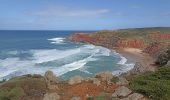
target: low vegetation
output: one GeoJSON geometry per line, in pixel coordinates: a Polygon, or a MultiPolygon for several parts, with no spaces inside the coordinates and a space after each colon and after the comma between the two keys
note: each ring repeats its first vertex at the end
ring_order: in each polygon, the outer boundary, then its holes
{"type": "Polygon", "coordinates": [[[0,83],[3,83],[7,80],[5,79],[4,79],[0,81],[0,83]]]}
{"type": "Polygon", "coordinates": [[[19,100],[22,96],[26,95],[25,94],[23,89],[19,87],[14,87],[16,88],[13,88],[9,90],[5,89],[1,89],[0,92],[0,100],[19,100]]]}
{"type": "Polygon", "coordinates": [[[165,49],[161,51],[158,56],[156,60],[156,64],[161,65],[159,66],[163,66],[166,65],[169,60],[170,62],[170,46],[166,48],[162,48],[165,49]]]}
{"type": "Polygon", "coordinates": [[[89,97],[85,100],[106,100],[107,96],[106,93],[102,93],[98,96],[94,97],[89,97]]]}
{"type": "MultiPolygon", "coordinates": [[[[0,100],[21,100],[18,98],[21,98],[25,96],[30,97],[28,96],[35,98],[33,97],[39,96],[39,97],[43,96],[43,94],[47,91],[46,86],[44,78],[39,75],[24,75],[26,76],[16,77],[11,79],[5,82],[0,85],[0,100]]],[[[29,98],[24,98],[24,99],[28,99],[29,98]]]]}
{"type": "Polygon", "coordinates": [[[119,81],[119,78],[115,76],[113,76],[111,80],[111,82],[115,83],[119,81]]]}
{"type": "Polygon", "coordinates": [[[130,87],[133,91],[141,93],[154,100],[169,100],[170,96],[170,66],[166,66],[161,68],[157,71],[153,73],[149,73],[145,75],[137,76],[136,78],[132,79],[130,83],[130,87]]]}

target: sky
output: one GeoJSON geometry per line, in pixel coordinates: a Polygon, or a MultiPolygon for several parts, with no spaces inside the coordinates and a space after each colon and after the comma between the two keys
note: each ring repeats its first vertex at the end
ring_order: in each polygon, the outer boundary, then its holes
{"type": "Polygon", "coordinates": [[[131,28],[144,27],[170,27],[170,0],[0,0],[0,30],[93,30],[116,29],[131,28]]]}

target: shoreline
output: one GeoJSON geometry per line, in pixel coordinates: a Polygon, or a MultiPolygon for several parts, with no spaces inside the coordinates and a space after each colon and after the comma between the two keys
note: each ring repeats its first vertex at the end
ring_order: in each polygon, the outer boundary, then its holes
{"type": "Polygon", "coordinates": [[[135,64],[134,66],[132,69],[124,73],[121,74],[123,75],[131,75],[131,73],[140,74],[147,72],[154,71],[158,68],[154,65],[154,60],[150,55],[143,52],[142,51],[141,49],[131,48],[115,48],[112,50],[114,50],[118,53],[120,54],[127,59],[127,62],[125,63],[133,63],[135,64]],[[140,65],[135,65],[138,63],[142,64],[139,66],[140,65]]]}
{"type": "Polygon", "coordinates": [[[116,48],[112,49],[114,50],[122,56],[126,58],[127,59],[127,63],[135,63],[141,60],[142,58],[142,50],[138,49],[130,48],[116,48]]]}

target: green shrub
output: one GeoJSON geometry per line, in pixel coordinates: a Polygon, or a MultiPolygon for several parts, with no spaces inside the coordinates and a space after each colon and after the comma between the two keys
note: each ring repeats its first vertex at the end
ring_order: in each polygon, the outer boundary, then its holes
{"type": "Polygon", "coordinates": [[[142,75],[138,76],[130,81],[130,87],[133,91],[141,93],[154,100],[169,100],[170,96],[170,67],[165,67],[161,68],[156,72],[144,75],[142,75]]]}
{"type": "Polygon", "coordinates": [[[99,96],[93,97],[89,97],[85,100],[106,100],[106,96],[107,97],[105,93],[101,93],[99,96]]]}
{"type": "Polygon", "coordinates": [[[26,95],[25,94],[22,88],[16,87],[10,90],[8,90],[4,89],[0,90],[0,100],[19,100],[22,96],[26,95]]]}
{"type": "Polygon", "coordinates": [[[6,80],[7,79],[2,79],[4,80],[0,81],[0,83],[4,83],[6,80]]]}
{"type": "Polygon", "coordinates": [[[111,82],[115,83],[118,82],[119,78],[118,80],[118,77],[113,76],[111,80],[111,82]]]}
{"type": "Polygon", "coordinates": [[[28,75],[26,76],[22,76],[13,78],[0,85],[0,100],[9,100],[8,98],[10,98],[10,100],[19,100],[19,99],[17,98],[22,97],[23,93],[25,96],[23,97],[31,96],[35,96],[35,94],[41,94],[43,96],[44,92],[45,94],[47,89],[44,78],[42,76],[42,78],[38,75],[28,75]]]}

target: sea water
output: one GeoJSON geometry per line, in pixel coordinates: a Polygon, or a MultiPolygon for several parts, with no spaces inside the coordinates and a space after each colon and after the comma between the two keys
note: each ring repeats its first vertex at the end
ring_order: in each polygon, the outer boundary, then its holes
{"type": "Polygon", "coordinates": [[[43,75],[48,70],[54,71],[54,74],[62,79],[67,79],[73,76],[78,75],[85,77],[89,77],[94,76],[97,72],[109,71],[113,72],[114,75],[118,75],[129,70],[133,68],[134,64],[127,64],[127,59],[119,54],[106,48],[89,44],[78,43],[69,41],[65,38],[74,33],[83,32],[90,33],[90,31],[29,31],[16,31],[9,30],[11,31],[0,31],[0,80],[5,79],[10,79],[10,78],[27,74],[39,74],[43,75]]]}

